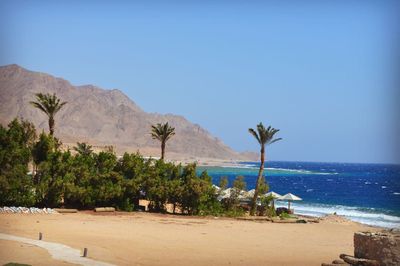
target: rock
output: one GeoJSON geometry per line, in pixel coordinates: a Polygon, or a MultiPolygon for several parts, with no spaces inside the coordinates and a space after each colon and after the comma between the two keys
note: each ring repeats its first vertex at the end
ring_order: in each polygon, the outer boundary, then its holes
{"type": "Polygon", "coordinates": [[[79,211],[76,209],[55,209],[56,212],[61,213],[76,213],[79,211]]]}
{"type": "Polygon", "coordinates": [[[378,261],[374,260],[367,259],[361,258],[357,258],[349,255],[343,254],[341,254],[340,257],[343,260],[347,263],[352,265],[359,266],[380,266],[380,264],[378,261]]]}
{"type": "Polygon", "coordinates": [[[383,231],[378,233],[364,232],[359,232],[354,234],[354,254],[356,258],[363,258],[378,261],[380,265],[385,266],[400,265],[400,233],[393,231],[383,231]]]}
{"type": "Polygon", "coordinates": [[[97,212],[115,212],[115,208],[113,207],[101,207],[93,209],[97,212]]]}
{"type": "Polygon", "coordinates": [[[30,208],[26,207],[16,207],[14,206],[10,207],[4,206],[6,207],[0,207],[0,213],[6,213],[25,214],[31,214],[44,213],[48,214],[52,213],[56,213],[55,211],[49,208],[40,209],[33,207],[30,208]]]}
{"type": "Polygon", "coordinates": [[[297,223],[297,219],[283,219],[285,220],[277,219],[273,219],[272,222],[275,223],[297,223]]]}
{"type": "Polygon", "coordinates": [[[338,259],[335,260],[334,261],[333,259],[332,264],[339,265],[348,265],[345,261],[338,259]]]}
{"type": "Polygon", "coordinates": [[[337,265],[345,266],[349,266],[351,265],[342,260],[338,259],[335,260],[333,260],[332,263],[322,263],[321,266],[339,266],[337,265]]]}

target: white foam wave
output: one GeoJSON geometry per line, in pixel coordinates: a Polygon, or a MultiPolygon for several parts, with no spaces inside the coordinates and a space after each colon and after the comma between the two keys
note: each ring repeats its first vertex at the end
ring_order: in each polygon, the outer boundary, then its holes
{"type": "Polygon", "coordinates": [[[231,165],[222,165],[217,167],[226,168],[235,168],[242,169],[240,168],[245,169],[257,169],[259,168],[254,165],[250,164],[235,164],[231,165]]]}
{"type": "MultiPolygon", "coordinates": [[[[359,208],[339,205],[313,204],[296,203],[292,203],[291,207],[295,209],[295,213],[300,214],[314,216],[319,217],[335,213],[342,216],[354,221],[369,225],[390,228],[400,228],[400,217],[377,212],[376,210],[370,209],[372,211],[365,211],[359,208]]],[[[286,207],[287,205],[283,202],[278,201],[276,204],[277,207],[286,207]]]]}
{"type": "Polygon", "coordinates": [[[292,172],[301,173],[310,174],[315,173],[307,170],[297,169],[292,169],[280,168],[276,168],[270,167],[265,169],[268,169],[266,170],[279,171],[292,172]]]}
{"type": "Polygon", "coordinates": [[[301,169],[291,169],[281,168],[277,168],[269,167],[271,168],[266,168],[267,170],[278,171],[291,172],[305,174],[310,174],[327,175],[334,175],[339,173],[333,172],[332,173],[326,172],[319,172],[307,170],[301,169]]]}
{"type": "MultiPolygon", "coordinates": [[[[307,170],[301,169],[294,169],[282,168],[270,167],[266,167],[265,170],[273,171],[290,172],[304,174],[309,174],[328,175],[334,175],[339,173],[333,172],[320,172],[307,170]]],[[[234,164],[232,165],[222,165],[218,167],[225,168],[245,169],[252,169],[257,170],[260,168],[256,165],[252,164],[234,164]]]]}

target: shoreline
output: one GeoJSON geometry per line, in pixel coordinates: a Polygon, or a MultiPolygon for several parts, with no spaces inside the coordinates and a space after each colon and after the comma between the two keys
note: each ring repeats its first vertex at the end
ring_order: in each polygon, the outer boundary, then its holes
{"type": "MultiPolygon", "coordinates": [[[[336,201],[336,203],[323,202],[310,199],[306,199],[300,202],[293,202],[294,209],[298,203],[298,209],[302,209],[297,211],[302,214],[312,215],[316,217],[337,213],[353,221],[368,225],[386,229],[391,228],[400,229],[400,214],[398,209],[374,207],[366,207],[362,205],[346,205],[347,202],[336,201]]],[[[248,170],[251,169],[244,165],[242,161],[222,161],[215,160],[207,164],[209,162],[204,161],[198,165],[203,169],[208,167],[211,168],[216,167],[227,168],[239,168],[237,176],[241,174],[243,169],[248,170]]],[[[327,175],[327,174],[336,176],[337,172],[320,173],[318,169],[306,170],[311,174],[322,174],[327,175]]],[[[267,166],[266,171],[271,170],[286,170],[291,172],[298,171],[304,171],[300,169],[269,168],[267,166]]],[[[224,168],[218,175],[223,176],[224,174],[229,175],[235,173],[235,169],[228,169],[226,174],[224,168]]],[[[307,192],[303,192],[303,194],[295,194],[301,197],[307,192]]],[[[259,168],[255,167],[250,170],[255,171],[259,168]]],[[[281,194],[282,190],[274,190],[281,194]]],[[[399,192],[393,192],[396,196],[399,192]]],[[[216,172],[220,172],[220,169],[217,169],[216,172]]],[[[306,173],[298,173],[302,175],[306,173]]],[[[316,189],[312,185],[311,188],[316,189]]],[[[370,184],[372,183],[366,182],[366,183],[370,184]]],[[[215,183],[213,184],[217,185],[219,184],[215,183]]],[[[285,193],[290,191],[284,191],[285,193]]]]}

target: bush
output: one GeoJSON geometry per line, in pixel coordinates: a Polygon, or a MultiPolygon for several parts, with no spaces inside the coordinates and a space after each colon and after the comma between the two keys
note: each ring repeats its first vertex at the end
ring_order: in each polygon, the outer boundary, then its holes
{"type": "Polygon", "coordinates": [[[258,215],[263,216],[273,217],[276,216],[275,208],[274,207],[272,203],[273,203],[273,197],[271,196],[265,197],[267,196],[261,196],[260,198],[261,206],[258,207],[258,215]]]}
{"type": "Polygon", "coordinates": [[[32,206],[35,202],[33,181],[31,176],[27,174],[28,172],[28,166],[31,156],[31,145],[32,137],[30,132],[34,127],[33,125],[23,121],[21,122],[15,119],[9,124],[7,129],[0,125],[0,205],[32,206]]]}
{"type": "Polygon", "coordinates": [[[122,158],[118,160],[112,149],[97,154],[92,151],[91,146],[84,143],[78,143],[74,155],[69,151],[60,150],[61,142],[52,136],[42,132],[37,141],[34,127],[30,122],[14,120],[5,128],[0,125],[0,205],[8,205],[48,207],[56,207],[63,206],[84,209],[102,206],[112,206],[121,210],[130,211],[139,206],[139,199],[143,198],[150,201],[150,207],[152,211],[165,212],[167,203],[173,204],[175,210],[179,208],[183,214],[196,215],[219,215],[236,216],[243,215],[244,211],[239,205],[238,197],[241,190],[245,189],[246,184],[241,176],[234,183],[235,190],[228,202],[221,204],[217,199],[218,195],[207,172],[196,175],[196,164],[190,164],[186,166],[172,164],[161,160],[145,159],[139,153],[131,154],[125,153],[122,158]],[[28,174],[28,165],[32,161],[35,169],[32,175],[28,174]]]}
{"type": "Polygon", "coordinates": [[[290,219],[297,218],[296,216],[283,212],[278,216],[282,219],[290,219]]]}

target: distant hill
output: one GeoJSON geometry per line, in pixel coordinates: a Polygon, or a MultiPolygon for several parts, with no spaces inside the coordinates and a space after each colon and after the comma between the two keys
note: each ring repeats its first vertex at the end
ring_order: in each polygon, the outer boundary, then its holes
{"type": "Polygon", "coordinates": [[[112,145],[116,147],[118,154],[127,151],[133,152],[138,150],[145,155],[152,156],[159,156],[159,143],[151,138],[149,133],[151,125],[157,123],[169,122],[176,130],[176,135],[167,143],[167,157],[175,159],[187,159],[208,158],[242,160],[254,159],[254,153],[240,153],[236,152],[198,125],[190,122],[182,116],[170,114],[163,115],[155,113],[148,113],[144,111],[134,102],[119,90],[106,90],[92,85],[74,86],[64,79],[54,77],[48,74],[30,71],[16,65],[0,66],[0,123],[6,126],[14,117],[21,117],[32,121],[38,128],[48,131],[47,120],[46,116],[38,110],[32,107],[29,102],[35,99],[34,94],[39,92],[46,93],[56,93],[59,98],[69,103],[56,115],[56,128],[55,135],[65,143],[72,145],[77,142],[87,142],[93,145],[112,145]]]}

